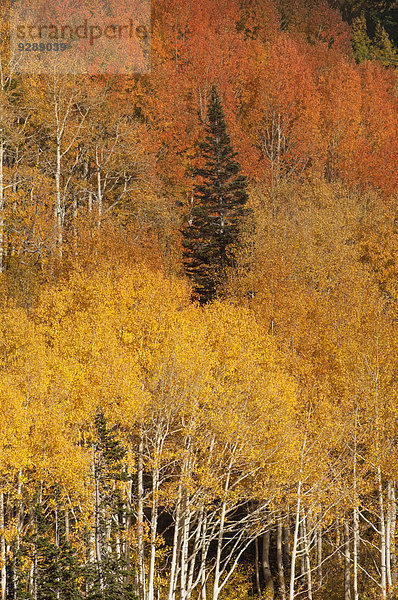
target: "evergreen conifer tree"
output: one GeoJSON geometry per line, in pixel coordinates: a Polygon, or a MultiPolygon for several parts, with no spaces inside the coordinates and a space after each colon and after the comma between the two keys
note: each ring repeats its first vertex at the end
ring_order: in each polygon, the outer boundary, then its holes
{"type": "MultiPolygon", "coordinates": [[[[80,591],[78,582],[83,572],[78,561],[76,550],[67,540],[63,519],[57,519],[57,526],[54,519],[54,515],[51,509],[38,502],[35,507],[34,511],[35,533],[25,536],[22,543],[32,545],[33,573],[33,597],[37,600],[82,600],[83,596],[80,591]]],[[[17,576],[18,586],[12,591],[13,597],[22,600],[26,600],[31,597],[28,588],[26,573],[21,569],[17,576]]],[[[17,553],[14,569],[22,568],[21,557],[17,553]]]]}
{"type": "Polygon", "coordinates": [[[196,179],[194,187],[194,203],[189,221],[182,231],[183,237],[183,256],[185,271],[194,283],[193,298],[202,304],[215,299],[226,279],[226,268],[234,265],[234,255],[237,248],[241,243],[241,227],[243,220],[249,212],[245,206],[248,199],[246,178],[240,174],[241,168],[237,161],[228,135],[222,106],[216,89],[213,85],[208,108],[205,140],[200,144],[200,154],[198,158],[198,165],[193,172],[196,179]]]}
{"type": "Polygon", "coordinates": [[[109,428],[103,412],[99,407],[95,419],[95,430],[94,451],[95,455],[94,470],[96,496],[94,520],[96,555],[95,562],[87,565],[85,574],[88,585],[87,600],[134,600],[135,596],[132,583],[132,576],[131,569],[122,555],[118,556],[112,539],[106,540],[105,530],[110,525],[115,526],[113,516],[117,514],[121,515],[126,509],[124,505],[118,487],[114,484],[119,481],[127,481],[129,477],[124,464],[124,460],[127,453],[116,436],[114,428],[109,428]]]}
{"type": "Polygon", "coordinates": [[[363,12],[361,15],[353,20],[352,27],[352,43],[355,56],[358,63],[360,63],[366,60],[370,60],[372,54],[371,41],[368,35],[367,30],[367,24],[366,19],[363,12]]]}
{"type": "Polygon", "coordinates": [[[384,66],[393,66],[397,65],[398,61],[398,54],[396,49],[390,39],[388,34],[382,25],[379,22],[376,27],[375,36],[373,41],[372,52],[372,58],[375,59],[380,60],[384,66]]]}

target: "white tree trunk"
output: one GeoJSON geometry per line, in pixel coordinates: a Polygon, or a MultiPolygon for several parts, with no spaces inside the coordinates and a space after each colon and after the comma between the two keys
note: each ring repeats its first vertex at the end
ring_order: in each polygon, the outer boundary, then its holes
{"type": "Polygon", "coordinates": [[[157,525],[158,523],[158,501],[159,479],[159,471],[158,467],[153,468],[152,483],[152,504],[151,521],[150,544],[150,556],[148,572],[148,600],[154,600],[154,584],[155,572],[156,550],[157,525]]]}
{"type": "Polygon", "coordinates": [[[379,508],[380,512],[379,516],[380,538],[380,581],[383,599],[387,599],[387,581],[386,576],[387,572],[386,563],[386,538],[385,517],[383,493],[381,471],[380,467],[378,467],[378,480],[379,502],[379,508]]]}
{"type": "Polygon", "coordinates": [[[187,592],[188,559],[188,548],[190,524],[190,509],[189,511],[187,492],[188,491],[184,490],[183,510],[181,527],[182,525],[182,537],[181,552],[180,575],[180,594],[181,600],[186,600],[187,592]]]}
{"type": "Polygon", "coordinates": [[[391,490],[391,551],[390,555],[391,565],[391,574],[392,584],[395,585],[397,581],[397,572],[395,540],[396,520],[396,506],[395,491],[395,487],[396,486],[392,485],[391,490]]]}
{"type": "Polygon", "coordinates": [[[182,492],[182,486],[180,482],[176,507],[176,514],[174,530],[173,548],[172,555],[169,583],[168,600],[174,600],[175,598],[176,587],[177,577],[177,564],[179,552],[180,528],[180,516],[181,512],[182,492]]]}
{"type": "Polygon", "coordinates": [[[56,169],[55,173],[56,193],[56,200],[54,213],[55,223],[56,236],[56,240],[58,251],[59,256],[62,257],[62,243],[63,239],[62,224],[62,201],[61,178],[61,137],[57,132],[56,149],[56,169]]]}
{"type": "Polygon", "coordinates": [[[96,148],[96,160],[97,182],[97,190],[98,212],[98,218],[97,225],[99,229],[101,225],[103,207],[103,196],[102,187],[101,174],[101,170],[98,153],[98,148],[96,148]]]}
{"type": "Polygon", "coordinates": [[[6,600],[7,586],[6,557],[6,549],[5,530],[5,513],[4,494],[3,490],[0,494],[0,548],[1,570],[1,600],[6,600]]]}
{"type": "Polygon", "coordinates": [[[350,565],[351,561],[350,552],[350,541],[349,522],[347,517],[344,520],[344,596],[345,600],[351,600],[351,586],[350,565]]]}
{"type": "Polygon", "coordinates": [[[356,506],[353,511],[353,594],[354,600],[359,600],[358,583],[358,571],[359,549],[359,510],[356,506]]]}
{"type": "Polygon", "coordinates": [[[95,489],[94,491],[95,495],[95,554],[97,565],[101,592],[103,593],[104,589],[104,583],[102,567],[102,554],[100,513],[101,507],[100,482],[99,479],[99,461],[101,460],[98,454],[97,448],[95,446],[94,455],[94,467],[95,489]]]}
{"type": "Polygon", "coordinates": [[[302,522],[303,524],[304,551],[305,553],[305,567],[307,582],[307,592],[308,600],[312,600],[313,596],[312,589],[312,578],[310,556],[310,551],[308,538],[307,533],[307,517],[303,514],[302,522]]]}
{"type": "Polygon", "coordinates": [[[137,519],[137,561],[138,583],[139,600],[146,600],[145,564],[144,559],[144,510],[143,503],[144,505],[143,468],[143,457],[144,447],[142,433],[141,431],[137,461],[137,480],[138,496],[137,519]]]}
{"type": "Polygon", "coordinates": [[[358,585],[358,571],[359,549],[359,508],[358,504],[359,502],[357,490],[357,438],[358,416],[358,410],[356,406],[355,413],[354,436],[353,484],[353,496],[355,505],[353,511],[353,592],[354,600],[359,600],[358,585]]]}
{"type": "Polygon", "coordinates": [[[214,573],[213,596],[213,600],[217,600],[220,590],[221,566],[222,549],[223,545],[224,532],[226,513],[227,503],[226,498],[229,487],[230,475],[230,469],[227,474],[224,490],[224,498],[222,504],[220,519],[219,530],[217,541],[217,548],[215,566],[214,573]]]}
{"type": "Polygon", "coordinates": [[[286,600],[286,587],[284,569],[283,561],[282,538],[283,529],[282,528],[282,522],[280,514],[277,521],[277,560],[278,568],[279,586],[280,590],[281,600],[286,600]]]}
{"type": "Polygon", "coordinates": [[[295,520],[295,526],[294,531],[292,552],[291,559],[290,584],[289,596],[289,600],[294,600],[295,592],[295,569],[299,537],[300,518],[301,506],[301,495],[302,481],[300,480],[298,484],[297,496],[297,500],[295,520]]]}
{"type": "Polygon", "coordinates": [[[322,586],[323,578],[323,567],[322,563],[323,559],[323,542],[322,531],[322,527],[320,524],[317,534],[317,568],[319,580],[319,585],[322,586]]]}
{"type": "Polygon", "coordinates": [[[0,130],[0,273],[2,273],[4,269],[4,207],[5,209],[4,200],[4,150],[5,152],[4,144],[4,140],[2,130],[0,130]]]}

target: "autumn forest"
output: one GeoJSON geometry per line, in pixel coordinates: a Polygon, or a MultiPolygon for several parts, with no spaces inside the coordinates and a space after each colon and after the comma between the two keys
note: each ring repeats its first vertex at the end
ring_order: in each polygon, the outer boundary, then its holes
{"type": "Polygon", "coordinates": [[[397,473],[398,469],[398,6],[387,0],[152,0],[150,73],[128,75],[21,74],[10,44],[9,2],[1,0],[0,23],[0,600],[392,600],[398,598],[397,473]]]}

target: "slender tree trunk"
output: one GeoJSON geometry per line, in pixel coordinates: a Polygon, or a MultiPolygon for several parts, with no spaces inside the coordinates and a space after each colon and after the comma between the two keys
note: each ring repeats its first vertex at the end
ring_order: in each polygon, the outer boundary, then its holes
{"type": "Polygon", "coordinates": [[[260,579],[259,558],[259,550],[258,537],[256,537],[255,542],[255,568],[256,586],[257,594],[260,600],[262,596],[261,592],[260,579]]]}
{"type": "Polygon", "coordinates": [[[358,585],[358,571],[359,549],[359,508],[358,504],[359,502],[357,490],[357,438],[358,416],[357,418],[358,410],[356,406],[355,413],[354,438],[354,453],[353,476],[353,493],[355,505],[353,512],[353,592],[354,600],[359,600],[358,585]]]}
{"type": "Polygon", "coordinates": [[[103,207],[103,196],[101,176],[101,171],[98,154],[98,148],[96,148],[96,160],[97,182],[97,189],[98,211],[98,218],[97,225],[99,229],[101,225],[103,207]]]}
{"type": "Polygon", "coordinates": [[[69,511],[66,507],[65,512],[65,538],[67,542],[69,542],[70,532],[70,522],[69,511]]]}
{"type": "Polygon", "coordinates": [[[304,534],[303,521],[300,515],[299,539],[299,553],[301,557],[300,564],[301,570],[300,577],[303,587],[305,582],[306,574],[306,566],[305,551],[304,534]]]}
{"type": "Polygon", "coordinates": [[[342,546],[341,539],[340,524],[337,518],[335,521],[336,545],[337,549],[338,548],[337,556],[340,568],[341,567],[343,567],[343,554],[341,551],[342,546]]]}
{"type": "Polygon", "coordinates": [[[4,153],[5,149],[3,135],[2,130],[0,130],[0,273],[3,273],[4,267],[4,207],[5,209],[4,202],[4,153]]]}
{"type": "Polygon", "coordinates": [[[58,248],[58,254],[62,259],[62,244],[63,240],[62,223],[62,202],[61,179],[61,140],[59,135],[57,133],[56,148],[56,170],[55,174],[56,194],[55,210],[54,211],[56,237],[56,241],[58,248]]]}
{"type": "Polygon", "coordinates": [[[387,587],[389,591],[392,587],[391,564],[391,544],[392,540],[391,535],[392,513],[392,483],[389,479],[387,486],[387,503],[386,526],[386,569],[387,587]]]}
{"type": "Polygon", "coordinates": [[[0,546],[1,568],[1,600],[6,600],[7,596],[7,583],[6,560],[6,551],[5,528],[5,508],[4,493],[2,490],[0,493],[0,546]]]}
{"type": "Polygon", "coordinates": [[[38,564],[37,549],[38,533],[37,514],[34,515],[35,535],[33,551],[33,560],[31,570],[31,589],[33,593],[33,600],[38,600],[38,564]]]}
{"type": "Polygon", "coordinates": [[[290,580],[290,566],[291,562],[290,551],[290,531],[289,522],[290,518],[289,509],[287,509],[287,514],[283,521],[282,528],[283,547],[282,545],[283,562],[286,570],[286,577],[290,580]]]}
{"type": "Polygon", "coordinates": [[[100,483],[100,478],[99,474],[100,466],[100,457],[97,449],[95,446],[94,453],[94,467],[95,489],[95,554],[98,572],[101,594],[104,592],[104,585],[102,565],[102,553],[100,512],[101,506],[100,483]]]}
{"type": "Polygon", "coordinates": [[[77,225],[78,219],[78,199],[76,194],[74,194],[73,199],[73,239],[74,253],[76,258],[78,254],[78,229],[77,225]]]}
{"type": "Polygon", "coordinates": [[[391,576],[393,586],[397,583],[397,569],[396,552],[395,541],[396,519],[396,506],[395,491],[395,487],[396,486],[392,485],[391,490],[391,543],[391,576]]]}
{"type": "Polygon", "coordinates": [[[353,511],[353,592],[354,600],[359,600],[358,583],[358,571],[359,549],[359,510],[356,506],[353,511]]]}
{"type": "Polygon", "coordinates": [[[206,585],[207,581],[206,576],[207,578],[206,570],[207,562],[206,564],[207,552],[206,540],[207,526],[207,514],[205,509],[203,523],[202,539],[201,550],[201,564],[200,569],[201,573],[201,600],[206,600],[206,585]]]}
{"type": "MultiPolygon", "coordinates": [[[[23,527],[24,513],[24,509],[22,499],[22,470],[20,470],[18,474],[17,501],[17,524],[16,549],[16,555],[18,556],[19,551],[20,547],[20,543],[23,527]]],[[[16,557],[14,560],[13,578],[14,592],[14,600],[17,600],[18,587],[19,581],[19,569],[16,564],[16,557]]]]}
{"type": "Polygon", "coordinates": [[[181,559],[180,570],[180,594],[181,600],[186,600],[187,592],[187,578],[188,556],[189,531],[190,529],[190,512],[188,502],[188,498],[187,491],[184,489],[183,500],[182,529],[181,559]]]}
{"type": "Polygon", "coordinates": [[[219,593],[219,588],[221,572],[221,559],[223,542],[225,521],[226,511],[226,500],[224,499],[221,510],[221,515],[219,528],[219,532],[217,542],[217,549],[215,567],[214,575],[213,594],[213,600],[217,600],[219,593]]]}
{"type": "Polygon", "coordinates": [[[172,556],[170,574],[169,585],[168,600],[175,600],[175,591],[177,579],[177,566],[179,551],[180,529],[181,525],[180,524],[181,504],[182,500],[182,485],[180,482],[179,488],[176,509],[176,514],[174,530],[174,535],[172,556]]]}
{"type": "Polygon", "coordinates": [[[386,561],[386,541],[385,518],[384,504],[382,483],[381,470],[378,466],[378,480],[379,502],[379,507],[380,513],[379,517],[380,537],[380,574],[382,595],[383,599],[387,598],[386,561]]]}
{"type": "Polygon", "coordinates": [[[157,467],[153,469],[152,494],[152,505],[151,524],[150,547],[150,557],[148,573],[148,600],[154,600],[154,585],[155,571],[156,549],[157,523],[158,523],[158,500],[159,478],[159,470],[157,467]]]}
{"type": "Polygon", "coordinates": [[[317,569],[319,580],[319,585],[322,586],[323,578],[323,567],[322,563],[323,559],[323,544],[322,527],[320,524],[317,534],[317,569]]]}
{"type": "Polygon", "coordinates": [[[222,503],[220,519],[219,531],[217,541],[217,546],[215,566],[214,573],[213,596],[213,600],[217,600],[220,590],[221,566],[221,560],[223,543],[225,522],[226,514],[227,503],[226,498],[229,487],[230,475],[230,468],[228,471],[224,489],[224,499],[222,503]]]}
{"type": "Polygon", "coordinates": [[[307,532],[307,516],[303,515],[302,523],[303,529],[303,536],[305,556],[305,565],[307,584],[307,592],[308,600],[312,600],[313,596],[312,589],[312,578],[310,556],[310,550],[307,532]]]}
{"type": "Polygon", "coordinates": [[[286,600],[286,586],[284,569],[283,560],[283,555],[282,538],[283,532],[281,516],[279,514],[277,522],[277,560],[278,570],[279,584],[281,600],[286,600]]]}
{"type": "Polygon", "coordinates": [[[351,583],[350,566],[351,562],[350,551],[350,541],[349,522],[347,516],[344,520],[344,600],[351,600],[351,583]]]}
{"type": "Polygon", "coordinates": [[[302,481],[300,480],[298,484],[295,523],[292,552],[291,558],[290,581],[289,600],[294,600],[295,593],[294,589],[295,583],[295,569],[299,537],[300,516],[301,508],[301,493],[302,481]]]}
{"type": "Polygon", "coordinates": [[[204,507],[202,507],[200,511],[196,530],[194,543],[193,548],[192,555],[189,562],[189,567],[187,587],[187,591],[186,600],[190,600],[193,589],[193,581],[197,555],[200,549],[200,543],[202,534],[203,520],[204,507]]]}
{"type": "Polygon", "coordinates": [[[262,557],[262,564],[264,580],[264,584],[265,588],[264,597],[267,600],[272,600],[274,597],[274,587],[272,575],[270,567],[269,559],[270,539],[270,531],[268,530],[263,534],[262,557]]]}
{"type": "Polygon", "coordinates": [[[143,507],[144,503],[143,470],[143,458],[144,446],[142,432],[141,433],[139,443],[137,466],[138,499],[137,522],[137,550],[138,582],[139,600],[146,600],[145,566],[144,559],[144,511],[143,507]]]}

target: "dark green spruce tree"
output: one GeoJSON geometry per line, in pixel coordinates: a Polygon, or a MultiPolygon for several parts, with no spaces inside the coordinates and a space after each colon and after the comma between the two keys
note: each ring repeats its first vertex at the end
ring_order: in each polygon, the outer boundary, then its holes
{"type": "Polygon", "coordinates": [[[85,575],[88,591],[85,600],[135,600],[132,571],[122,552],[119,556],[116,550],[115,529],[119,529],[120,537],[123,533],[123,518],[126,514],[126,508],[117,486],[115,484],[119,481],[128,481],[129,477],[125,468],[124,460],[127,453],[118,439],[116,433],[116,428],[109,428],[102,409],[98,408],[95,418],[94,463],[95,507],[94,521],[95,553],[95,561],[87,566],[85,575]]]}
{"type": "Polygon", "coordinates": [[[82,575],[82,567],[79,563],[76,549],[68,541],[65,528],[64,513],[61,509],[50,505],[59,498],[57,486],[55,486],[54,497],[51,501],[37,502],[32,510],[34,529],[24,536],[20,547],[14,551],[14,560],[9,575],[10,586],[8,590],[7,598],[19,600],[83,600],[83,595],[79,587],[79,580],[82,575]],[[23,557],[29,556],[33,564],[32,585],[29,585],[30,576],[23,557]]]}
{"type": "Polygon", "coordinates": [[[241,230],[243,222],[249,215],[246,205],[248,199],[246,178],[240,174],[241,168],[236,159],[227,130],[221,103],[215,86],[213,86],[208,107],[205,139],[200,145],[198,164],[193,173],[195,178],[192,209],[189,220],[182,231],[183,257],[185,271],[193,283],[193,299],[205,304],[219,295],[226,280],[227,267],[234,267],[236,250],[241,244],[241,230]]]}

